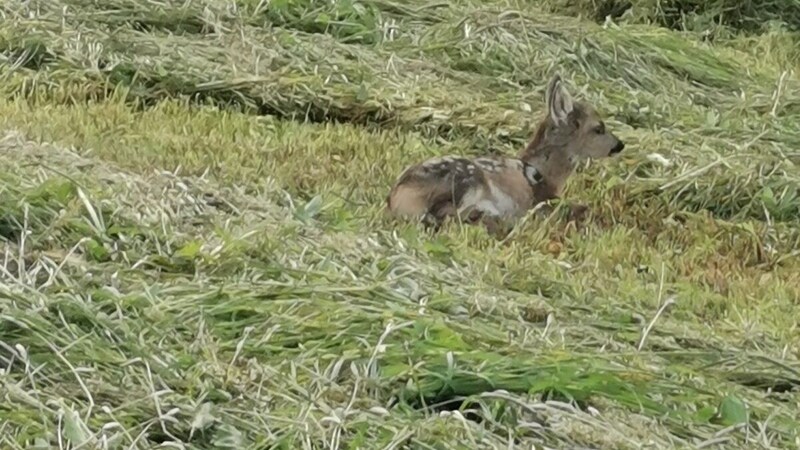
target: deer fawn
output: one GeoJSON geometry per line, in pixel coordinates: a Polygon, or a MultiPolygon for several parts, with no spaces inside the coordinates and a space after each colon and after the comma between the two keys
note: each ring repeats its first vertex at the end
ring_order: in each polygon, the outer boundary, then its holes
{"type": "Polygon", "coordinates": [[[402,173],[387,197],[387,211],[394,217],[415,218],[438,229],[446,218],[454,217],[469,223],[482,223],[491,230],[496,230],[500,220],[520,218],[537,204],[560,196],[578,161],[583,158],[603,158],[619,153],[624,149],[624,143],[606,128],[604,123],[594,108],[587,103],[574,101],[563,85],[560,75],[556,74],[548,84],[546,92],[547,115],[538,125],[534,137],[518,157],[488,156],[471,159],[458,156],[434,158],[409,167],[402,173]]]}

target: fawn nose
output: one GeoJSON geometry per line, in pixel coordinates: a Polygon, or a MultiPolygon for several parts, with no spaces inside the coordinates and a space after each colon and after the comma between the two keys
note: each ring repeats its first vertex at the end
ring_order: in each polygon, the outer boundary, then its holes
{"type": "Polygon", "coordinates": [[[617,145],[611,150],[610,154],[615,154],[619,153],[624,149],[625,145],[622,141],[618,141],[617,145]]]}

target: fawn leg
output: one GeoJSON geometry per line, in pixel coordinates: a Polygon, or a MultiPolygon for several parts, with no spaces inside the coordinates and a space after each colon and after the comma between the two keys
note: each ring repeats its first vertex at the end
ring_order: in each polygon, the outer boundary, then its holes
{"type": "Polygon", "coordinates": [[[584,223],[590,213],[590,209],[588,205],[579,203],[569,204],[568,222],[584,223]]]}
{"type": "Polygon", "coordinates": [[[467,219],[473,224],[481,224],[487,231],[487,233],[497,238],[503,238],[509,234],[512,229],[499,217],[489,215],[479,211],[472,211],[467,219]]]}

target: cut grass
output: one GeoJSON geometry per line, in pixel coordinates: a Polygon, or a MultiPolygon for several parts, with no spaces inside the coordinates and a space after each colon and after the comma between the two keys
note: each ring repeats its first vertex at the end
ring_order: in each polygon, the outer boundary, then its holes
{"type": "Polygon", "coordinates": [[[10,448],[88,441],[101,448],[151,448],[170,443],[188,448],[789,448],[798,444],[798,78],[786,71],[787,42],[780,33],[709,45],[688,34],[643,25],[602,28],[588,22],[540,12],[541,4],[457,1],[449,4],[374,2],[163,2],[151,8],[120,0],[105,3],[63,0],[29,12],[24,6],[3,6],[7,19],[0,23],[0,443],[10,448]],[[628,144],[622,158],[593,163],[574,176],[566,196],[592,205],[591,222],[578,230],[561,219],[561,208],[550,218],[530,218],[505,243],[492,240],[480,228],[452,226],[435,236],[380,217],[389,184],[408,162],[445,153],[517,152],[540,114],[544,81],[556,68],[570,80],[576,95],[594,103],[628,144]],[[741,48],[746,39],[768,47],[757,61],[741,48]]]}

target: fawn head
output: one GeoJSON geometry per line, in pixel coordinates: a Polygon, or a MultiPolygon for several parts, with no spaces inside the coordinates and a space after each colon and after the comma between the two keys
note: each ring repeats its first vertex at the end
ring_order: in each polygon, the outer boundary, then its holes
{"type": "Polygon", "coordinates": [[[557,73],[548,84],[546,92],[546,97],[548,116],[543,124],[542,144],[552,147],[556,147],[567,153],[570,158],[601,158],[608,157],[621,152],[625,146],[621,140],[606,128],[605,124],[595,109],[587,103],[575,101],[564,87],[560,77],[557,73]]]}

